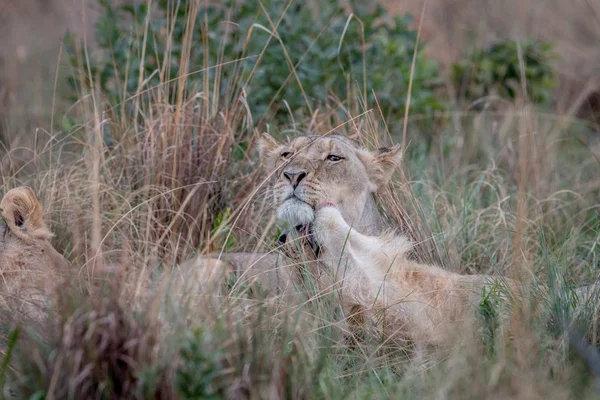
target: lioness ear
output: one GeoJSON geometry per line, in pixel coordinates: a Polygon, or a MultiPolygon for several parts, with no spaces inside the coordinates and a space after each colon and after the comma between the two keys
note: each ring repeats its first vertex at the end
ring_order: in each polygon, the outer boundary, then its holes
{"type": "Polygon", "coordinates": [[[401,162],[403,153],[402,155],[401,145],[396,145],[390,148],[381,148],[373,152],[366,152],[358,153],[365,166],[371,182],[373,186],[374,191],[378,190],[389,182],[394,172],[401,162]]]}
{"type": "Polygon", "coordinates": [[[278,151],[276,151],[281,145],[272,137],[267,133],[261,133],[258,142],[258,148],[261,161],[265,164],[272,166],[274,165],[274,161],[279,157],[278,151]]]}
{"type": "Polygon", "coordinates": [[[0,203],[0,214],[5,221],[9,229],[18,237],[25,240],[42,239],[49,239],[52,235],[46,226],[43,220],[41,206],[32,189],[28,187],[22,186],[11,190],[7,192],[0,203]]]}

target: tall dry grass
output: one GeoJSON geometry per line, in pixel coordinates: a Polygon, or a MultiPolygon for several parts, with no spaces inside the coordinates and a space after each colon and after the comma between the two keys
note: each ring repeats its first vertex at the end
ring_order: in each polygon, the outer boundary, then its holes
{"type": "MultiPolygon", "coordinates": [[[[199,71],[183,70],[177,80],[146,88],[142,75],[137,93],[127,94],[116,107],[105,103],[92,74],[82,67],[80,100],[67,113],[79,123],[68,132],[55,131],[53,126],[40,127],[31,141],[13,137],[2,157],[3,186],[31,185],[38,194],[55,235],[54,245],[73,262],[73,269],[62,271],[63,287],[48,307],[46,320],[21,322],[8,312],[3,324],[5,338],[0,380],[22,397],[75,398],[377,398],[381,397],[540,398],[594,398],[596,378],[592,347],[581,347],[567,332],[578,332],[586,343],[597,345],[597,296],[580,317],[573,319],[569,287],[598,279],[600,238],[598,148],[586,146],[580,123],[570,114],[546,114],[524,104],[513,104],[501,113],[456,111],[439,121],[439,131],[432,143],[421,140],[418,121],[411,121],[404,164],[392,184],[377,196],[382,213],[418,242],[418,257],[462,273],[510,274],[532,288],[533,304],[538,281],[547,284],[549,294],[542,312],[524,302],[515,337],[507,337],[493,325],[493,297],[479,308],[486,328],[477,339],[415,359],[409,349],[367,332],[358,340],[348,340],[344,326],[338,324],[339,312],[334,294],[309,293],[290,304],[243,280],[225,282],[225,296],[215,295],[178,268],[181,261],[196,254],[222,250],[270,251],[276,234],[268,190],[249,138],[258,133],[247,107],[240,77],[223,97],[218,81],[209,80],[207,70],[229,67],[224,63],[218,66],[204,65],[199,71]],[[243,137],[251,146],[241,151],[237,145],[243,137]],[[183,90],[192,79],[198,91],[183,90]]],[[[372,148],[402,140],[389,134],[377,110],[364,110],[361,94],[355,91],[344,105],[334,100],[305,121],[294,121],[293,128],[266,126],[277,134],[342,132],[372,148]]],[[[184,46],[192,46],[190,34],[184,46]]]]}

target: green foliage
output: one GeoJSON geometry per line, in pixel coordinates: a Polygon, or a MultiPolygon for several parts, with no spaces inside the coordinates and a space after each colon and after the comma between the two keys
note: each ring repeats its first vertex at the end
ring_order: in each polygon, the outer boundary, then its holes
{"type": "Polygon", "coordinates": [[[227,208],[223,213],[219,212],[216,217],[213,223],[213,228],[211,232],[211,237],[213,237],[215,241],[215,247],[221,249],[225,251],[232,250],[236,243],[236,239],[231,231],[230,224],[231,209],[227,208]]]}
{"type": "Polygon", "coordinates": [[[504,304],[504,296],[506,295],[506,291],[498,281],[494,281],[491,285],[484,287],[482,295],[482,299],[479,305],[479,315],[483,330],[482,334],[482,338],[488,350],[493,354],[494,348],[501,322],[501,314],[504,304]]]}
{"type": "Polygon", "coordinates": [[[203,334],[199,329],[188,333],[184,339],[180,352],[181,361],[176,373],[176,385],[181,396],[185,399],[219,399],[224,397],[224,392],[222,386],[217,383],[222,373],[222,368],[220,365],[220,359],[224,356],[220,350],[209,350],[204,343],[203,334]]]}
{"type": "Polygon", "coordinates": [[[551,65],[553,47],[551,43],[529,41],[517,42],[510,40],[503,40],[484,50],[478,49],[474,51],[466,58],[453,66],[453,80],[458,90],[460,98],[473,101],[485,96],[497,95],[505,99],[512,100],[521,96],[522,91],[521,87],[522,77],[519,56],[521,51],[526,83],[528,99],[534,103],[547,104],[552,100],[552,90],[557,84],[551,65]]]}
{"type": "MultiPolygon", "coordinates": [[[[237,101],[242,90],[246,91],[248,104],[255,120],[271,111],[281,119],[286,119],[290,110],[299,116],[325,102],[332,94],[343,101],[366,96],[368,107],[376,107],[375,97],[387,118],[402,118],[404,111],[412,58],[417,41],[416,32],[408,28],[410,16],[390,17],[382,7],[355,3],[351,5],[353,16],[337,2],[320,2],[316,8],[308,2],[275,0],[259,2],[255,0],[207,6],[202,1],[193,25],[188,23],[192,2],[183,0],[177,9],[173,1],[162,0],[153,2],[151,11],[147,2],[117,5],[110,0],[99,0],[102,12],[97,24],[97,42],[101,55],[91,60],[90,70],[97,83],[113,105],[140,91],[177,78],[182,71],[183,60],[189,61],[188,72],[193,74],[186,82],[186,89],[221,94],[219,107],[237,101]],[[185,36],[189,26],[192,30],[188,56],[186,52],[185,36]],[[205,71],[209,79],[204,81],[196,71],[218,65],[205,71]],[[281,19],[276,35],[271,35],[272,27],[281,19]],[[150,15],[146,39],[144,35],[147,15],[150,15]],[[201,82],[210,86],[199,88],[201,82]],[[146,82],[143,87],[138,86],[140,81],[146,82]]],[[[411,113],[430,113],[443,107],[433,89],[439,82],[438,64],[424,57],[421,44],[418,50],[412,90],[411,113]]],[[[86,60],[75,49],[74,42],[70,41],[71,62],[76,66],[86,60]]],[[[177,85],[171,85],[170,94],[174,95],[177,85]]]]}

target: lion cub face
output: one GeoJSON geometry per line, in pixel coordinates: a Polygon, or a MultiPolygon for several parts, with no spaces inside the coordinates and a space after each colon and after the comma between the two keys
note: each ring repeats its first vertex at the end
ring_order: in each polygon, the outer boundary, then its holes
{"type": "Polygon", "coordinates": [[[314,209],[324,202],[334,202],[347,222],[351,223],[359,219],[371,194],[387,183],[400,160],[400,149],[396,147],[372,152],[362,149],[350,139],[338,135],[322,136],[301,136],[281,145],[268,135],[264,134],[259,145],[261,156],[269,172],[276,170],[273,174],[274,183],[272,187],[279,218],[286,221],[293,226],[304,226],[314,221],[314,209]]]}

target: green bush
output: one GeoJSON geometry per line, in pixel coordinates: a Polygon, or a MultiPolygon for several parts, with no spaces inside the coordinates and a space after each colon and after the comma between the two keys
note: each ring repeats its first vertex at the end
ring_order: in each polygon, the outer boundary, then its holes
{"type": "Polygon", "coordinates": [[[223,355],[219,350],[206,351],[205,345],[203,342],[203,335],[201,331],[197,330],[193,332],[188,332],[182,344],[180,355],[181,361],[176,373],[176,385],[183,399],[216,399],[223,398],[225,394],[222,387],[218,384],[222,374],[222,367],[220,364],[220,360],[223,355]]]}
{"type": "MultiPolygon", "coordinates": [[[[366,93],[368,107],[376,107],[375,95],[385,117],[394,119],[403,117],[413,53],[417,38],[416,32],[408,28],[411,16],[390,17],[380,5],[350,4],[354,17],[337,2],[319,2],[315,8],[308,2],[295,1],[286,9],[289,1],[279,0],[263,1],[264,11],[258,0],[228,2],[224,5],[201,7],[197,10],[189,56],[189,73],[220,64],[224,66],[208,70],[210,87],[201,87],[202,75],[196,74],[186,81],[187,88],[209,93],[219,91],[221,107],[237,100],[241,89],[246,90],[248,103],[255,120],[271,111],[284,120],[289,114],[288,108],[295,114],[304,114],[322,104],[332,95],[343,101],[352,98],[354,102],[366,93]],[[278,38],[270,34],[271,26],[264,10],[275,25],[285,9],[285,13],[277,30],[278,38]],[[290,64],[296,66],[297,79],[291,72],[290,64]]],[[[165,0],[153,1],[145,49],[142,49],[148,6],[146,2],[116,5],[110,0],[98,0],[103,9],[97,24],[97,42],[102,54],[91,60],[90,70],[97,84],[114,105],[138,91],[139,71],[143,67],[143,76],[148,82],[143,89],[177,78],[184,58],[186,29],[191,1],[182,1],[178,9],[173,9],[176,2],[165,0]],[[167,76],[160,76],[161,67],[167,76]],[[169,67],[163,68],[166,59],[169,67]],[[169,25],[174,27],[171,35],[169,25]]],[[[418,50],[412,90],[411,113],[428,114],[443,107],[434,90],[440,80],[437,64],[423,56],[421,43],[418,50]]],[[[76,66],[86,59],[76,52],[71,39],[71,61],[76,66]]],[[[171,85],[171,96],[177,90],[171,85]]]]}
{"type": "MultiPolygon", "coordinates": [[[[513,100],[522,95],[521,84],[522,76],[519,58],[518,42],[506,40],[497,43],[484,50],[478,49],[474,51],[466,58],[453,66],[453,80],[458,90],[459,97],[470,102],[492,94],[505,99],[513,100]]],[[[524,41],[520,42],[528,97],[529,101],[539,104],[549,104],[552,98],[552,90],[556,85],[556,79],[550,64],[552,57],[552,44],[544,42],[524,41]]]]}

